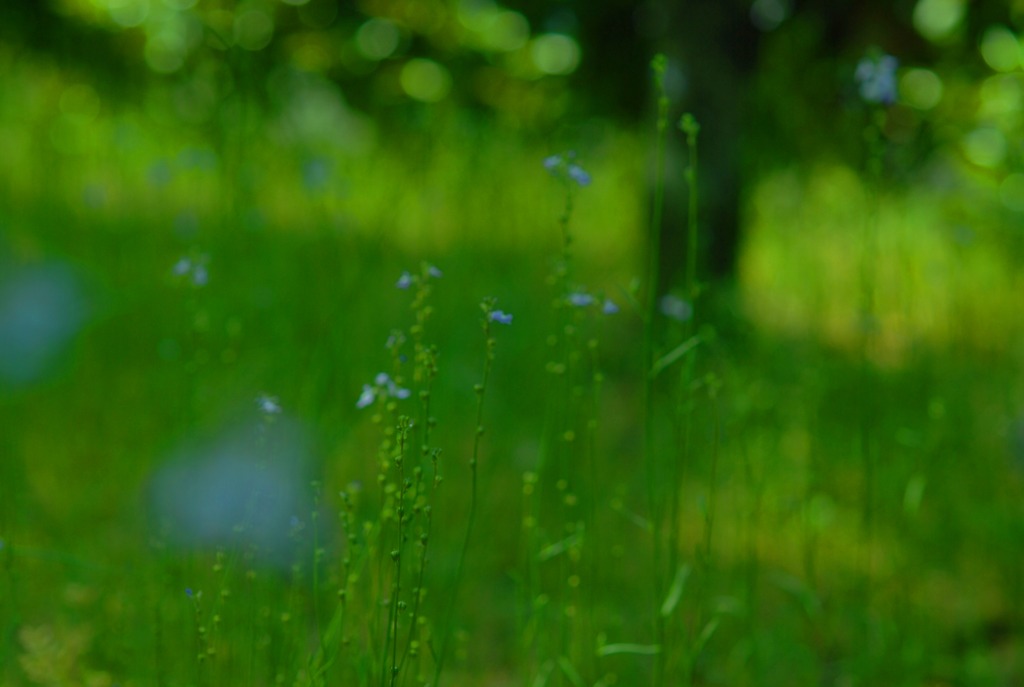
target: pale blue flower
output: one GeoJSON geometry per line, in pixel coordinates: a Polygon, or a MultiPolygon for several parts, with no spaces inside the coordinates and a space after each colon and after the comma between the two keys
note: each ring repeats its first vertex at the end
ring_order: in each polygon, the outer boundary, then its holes
{"type": "Polygon", "coordinates": [[[591,176],[578,165],[573,164],[568,167],[567,173],[569,177],[578,183],[582,188],[591,184],[591,176]]]}
{"type": "Polygon", "coordinates": [[[376,393],[374,388],[367,384],[364,384],[362,391],[357,401],[356,406],[359,410],[367,407],[373,403],[376,397],[376,393]]]}
{"type": "Polygon", "coordinates": [[[501,310],[494,310],[489,315],[489,319],[492,321],[507,325],[512,324],[513,316],[501,310]]]}
{"type": "Polygon", "coordinates": [[[879,56],[869,56],[864,58],[858,63],[855,74],[855,78],[859,85],[859,91],[861,96],[866,102],[887,105],[893,104],[897,98],[897,88],[896,73],[898,66],[898,59],[885,53],[879,56]]]}
{"type": "Polygon", "coordinates": [[[606,298],[602,308],[602,312],[607,315],[610,315],[618,313],[620,309],[616,303],[610,299],[606,298]]]}
{"type": "Polygon", "coordinates": [[[443,272],[440,269],[433,265],[427,265],[427,273],[430,277],[435,278],[440,278],[443,276],[443,272]]]}
{"type": "Polygon", "coordinates": [[[693,309],[692,304],[683,299],[671,294],[667,294],[660,299],[659,304],[660,311],[666,316],[680,322],[685,322],[691,319],[693,315],[693,309]]]}
{"type": "Polygon", "coordinates": [[[409,398],[412,395],[410,390],[399,386],[387,373],[381,372],[376,375],[374,381],[373,385],[365,384],[356,404],[357,409],[363,409],[374,403],[379,398],[391,398],[402,400],[409,398]]]}
{"type": "Polygon", "coordinates": [[[546,170],[556,177],[573,181],[582,187],[590,185],[592,179],[589,173],[584,170],[581,166],[571,161],[576,157],[575,151],[570,151],[562,155],[552,155],[544,159],[543,165],[546,170]]]}
{"type": "Polygon", "coordinates": [[[406,271],[401,274],[400,277],[396,283],[396,287],[400,289],[407,289],[413,284],[413,279],[411,275],[406,271]]]}
{"type": "Polygon", "coordinates": [[[204,254],[194,259],[189,257],[183,257],[176,261],[172,268],[172,272],[175,276],[188,278],[194,286],[204,286],[208,283],[209,275],[206,265],[208,257],[204,254]]]}
{"type": "Polygon", "coordinates": [[[172,269],[173,273],[178,276],[183,276],[189,273],[192,269],[192,261],[186,257],[181,257],[175,264],[172,269]]]}
{"type": "Polygon", "coordinates": [[[256,397],[256,403],[261,412],[268,415],[276,415],[282,413],[282,408],[278,402],[278,398],[264,393],[256,397]]]}
{"type": "Polygon", "coordinates": [[[594,297],[584,292],[574,292],[569,295],[567,300],[572,305],[576,307],[585,307],[594,303],[594,297]]]}

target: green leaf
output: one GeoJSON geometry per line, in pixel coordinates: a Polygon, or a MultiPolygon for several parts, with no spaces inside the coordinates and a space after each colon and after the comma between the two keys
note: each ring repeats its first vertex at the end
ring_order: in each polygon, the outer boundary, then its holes
{"type": "Polygon", "coordinates": [[[599,647],[597,651],[597,656],[606,656],[618,654],[653,655],[660,654],[661,650],[660,645],[645,645],[621,643],[619,644],[610,644],[599,647]]]}
{"type": "Polygon", "coordinates": [[[693,656],[695,657],[699,656],[705,646],[720,624],[720,618],[716,615],[707,623],[701,632],[695,643],[693,651],[693,656]]]}
{"type": "Polygon", "coordinates": [[[682,596],[686,582],[692,569],[687,563],[678,568],[671,587],[661,607],[660,612],[662,617],[666,617],[670,616],[677,606],[682,596]]]}
{"type": "Polygon", "coordinates": [[[563,672],[572,684],[576,687],[587,687],[579,674],[572,665],[568,658],[563,656],[558,659],[559,665],[563,672]]]}
{"type": "Polygon", "coordinates": [[[654,363],[650,372],[650,377],[654,378],[667,368],[682,358],[696,347],[701,341],[699,334],[694,336],[680,344],[671,351],[663,356],[654,363]]]}

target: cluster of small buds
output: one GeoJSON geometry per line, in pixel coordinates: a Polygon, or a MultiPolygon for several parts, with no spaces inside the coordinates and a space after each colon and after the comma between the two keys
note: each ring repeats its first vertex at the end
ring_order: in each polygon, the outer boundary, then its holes
{"type": "Polygon", "coordinates": [[[693,316],[693,307],[690,302],[672,294],[666,294],[659,300],[659,309],[663,315],[671,319],[681,322],[689,321],[693,316]]]}
{"type": "MultiPolygon", "coordinates": [[[[419,277],[415,276],[407,271],[403,271],[396,283],[396,288],[404,290],[410,288],[416,281],[419,277]]],[[[432,278],[437,279],[443,277],[443,272],[438,268],[431,264],[424,265],[423,278],[432,278]]]]}
{"type": "MultiPolygon", "coordinates": [[[[567,297],[567,301],[572,307],[582,308],[589,307],[598,303],[599,299],[592,295],[582,290],[571,292],[567,297]]],[[[605,298],[600,302],[602,312],[606,315],[611,315],[619,312],[619,307],[611,298],[605,298]]]]}
{"type": "Polygon", "coordinates": [[[399,386],[388,374],[382,372],[375,377],[374,384],[364,384],[363,389],[356,403],[356,407],[360,409],[366,408],[372,404],[379,398],[389,398],[402,400],[408,398],[411,394],[410,390],[399,386]]]}
{"type": "Polygon", "coordinates": [[[208,283],[209,276],[207,268],[208,256],[203,254],[194,258],[185,256],[179,259],[172,268],[172,273],[177,277],[185,278],[195,286],[199,287],[204,286],[208,283]]]}
{"type": "Polygon", "coordinates": [[[898,66],[898,61],[894,56],[882,53],[878,55],[870,55],[865,57],[858,63],[855,73],[855,79],[858,83],[860,95],[866,102],[885,105],[892,105],[897,99],[897,90],[896,73],[898,66]]]}
{"type": "Polygon", "coordinates": [[[572,180],[582,187],[589,186],[592,180],[590,174],[573,161],[576,156],[575,151],[570,151],[562,155],[552,155],[544,159],[543,165],[554,177],[572,180]]]}

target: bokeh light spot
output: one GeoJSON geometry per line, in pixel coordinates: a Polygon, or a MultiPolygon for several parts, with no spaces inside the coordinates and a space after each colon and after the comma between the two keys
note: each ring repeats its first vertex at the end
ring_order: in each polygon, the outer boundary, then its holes
{"type": "Polygon", "coordinates": [[[1000,200],[1007,208],[1013,211],[1024,213],[1024,173],[1016,172],[1007,176],[1000,185],[1000,200]]]}
{"type": "Polygon", "coordinates": [[[1024,104],[1024,85],[1021,81],[1021,76],[1017,74],[999,74],[988,78],[983,81],[978,92],[979,105],[978,110],[978,118],[983,121],[999,120],[1015,123],[1019,120],[1024,104]]]}
{"type": "Polygon", "coordinates": [[[755,0],[750,10],[750,17],[753,24],[760,30],[766,32],[776,29],[789,15],[792,9],[790,0],[755,0]]]}
{"type": "Polygon", "coordinates": [[[273,19],[264,11],[257,9],[251,9],[243,12],[236,17],[234,23],[234,37],[237,44],[246,50],[255,51],[261,50],[269,44],[273,36],[274,28],[273,19]]]}
{"type": "Polygon", "coordinates": [[[534,39],[531,48],[531,56],[536,67],[543,73],[553,75],[564,75],[572,73],[578,67],[580,59],[580,49],[578,44],[572,37],[562,34],[544,34],[534,39]]]}
{"type": "Polygon", "coordinates": [[[400,80],[402,88],[411,98],[424,102],[431,103],[438,102],[446,97],[452,88],[452,77],[446,68],[434,61],[422,58],[415,58],[407,62],[401,71],[400,80]]]}
{"type": "Polygon", "coordinates": [[[1003,133],[994,127],[981,127],[965,135],[962,140],[962,148],[965,155],[970,162],[981,167],[994,168],[1000,165],[1005,160],[1007,149],[1007,142],[1003,133]]]}
{"type": "Polygon", "coordinates": [[[185,58],[185,45],[182,37],[170,31],[167,31],[148,36],[145,47],[144,54],[146,63],[153,71],[166,74],[175,72],[183,66],[185,58]]]}
{"type": "Polygon", "coordinates": [[[65,89],[61,96],[59,104],[62,114],[75,119],[83,123],[87,123],[93,121],[99,112],[100,106],[100,99],[92,87],[86,84],[75,84],[65,89]]]}
{"type": "Polygon", "coordinates": [[[913,12],[913,24],[920,34],[931,41],[940,42],[951,36],[961,25],[965,16],[966,8],[964,0],[919,0],[913,12]]]}
{"type": "Polygon", "coordinates": [[[1005,26],[998,25],[990,27],[986,30],[981,40],[980,49],[981,54],[986,63],[993,69],[1000,72],[1007,72],[1015,70],[1021,66],[1021,47],[1016,35],[1005,26]]]}
{"type": "Polygon", "coordinates": [[[36,381],[53,371],[63,360],[73,340],[87,319],[88,309],[78,276],[69,268],[61,264],[54,263],[31,268],[8,270],[0,280],[0,386],[18,386],[36,381]]]}
{"type": "Polygon", "coordinates": [[[936,73],[928,69],[918,68],[910,68],[900,78],[900,92],[902,101],[911,107],[921,110],[933,109],[941,100],[944,90],[943,82],[936,73]]]}
{"type": "Polygon", "coordinates": [[[524,46],[529,38],[530,30],[529,23],[523,15],[514,11],[507,10],[496,12],[481,32],[484,45],[487,49],[504,52],[511,52],[524,46]]]}
{"type": "Polygon", "coordinates": [[[373,18],[364,23],[358,30],[355,37],[356,46],[360,53],[368,59],[376,61],[383,60],[394,54],[398,47],[400,40],[400,32],[393,22],[382,18],[373,18]]]}
{"type": "Polygon", "coordinates": [[[112,21],[119,26],[126,28],[136,27],[142,25],[147,19],[149,12],[149,0],[111,0],[108,4],[108,11],[112,21]]]}

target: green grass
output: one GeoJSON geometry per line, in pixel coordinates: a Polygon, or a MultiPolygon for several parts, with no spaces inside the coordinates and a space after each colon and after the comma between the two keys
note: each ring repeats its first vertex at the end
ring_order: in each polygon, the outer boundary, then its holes
{"type": "MultiPolygon", "coordinates": [[[[869,195],[856,172],[824,160],[810,171],[780,169],[751,192],[748,238],[736,284],[706,291],[695,355],[664,359],[694,333],[692,324],[658,323],[644,355],[645,294],[630,285],[644,280],[645,164],[652,147],[644,136],[600,126],[582,139],[579,161],[595,179],[586,189],[552,178],[540,161],[567,148],[484,123],[454,119],[362,154],[330,153],[335,174],[321,191],[302,187],[303,153],[265,141],[234,166],[191,167],[178,156],[185,141],[135,128],[140,144],[118,159],[107,154],[115,122],[97,128],[75,153],[55,153],[42,132],[11,151],[2,186],[4,267],[61,262],[78,274],[91,306],[87,323],[49,374],[28,385],[3,387],[0,460],[0,685],[581,685],[1008,684],[1023,671],[1021,543],[1024,533],[1024,473],[1012,443],[1022,411],[1019,238],[1007,233],[1005,210],[920,188],[869,195]],[[241,434],[257,468],[273,476],[276,445],[297,429],[309,448],[283,550],[270,562],[258,544],[191,544],[154,514],[152,480],[177,457],[241,434]],[[864,337],[860,279],[864,216],[877,216],[872,335],[864,337]],[[413,395],[356,409],[361,388],[383,370],[413,395]],[[181,256],[205,256],[209,282],[199,287],[171,271],[181,256]],[[613,316],[566,303],[579,289],[613,298],[622,310],[613,316]],[[515,317],[481,332],[481,300],[515,317]],[[261,414],[254,401],[262,392],[278,398],[283,414],[261,414]],[[427,290],[394,288],[404,270],[420,276],[427,290]],[[152,165],[163,158],[172,172],[166,185],[151,182],[152,165]],[[384,346],[395,329],[405,332],[404,360],[384,346]],[[645,390],[645,368],[654,359],[666,367],[645,390]],[[420,274],[424,261],[445,272],[439,279],[420,274]]],[[[985,186],[965,177],[962,197],[985,197],[985,186]]],[[[5,128],[25,126],[6,111],[5,128]]]]}

